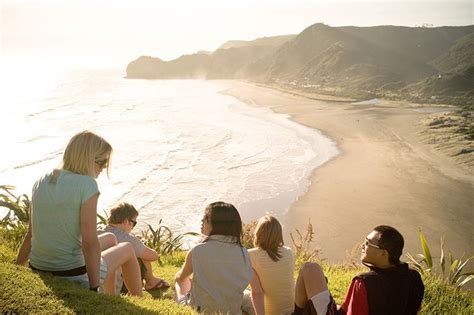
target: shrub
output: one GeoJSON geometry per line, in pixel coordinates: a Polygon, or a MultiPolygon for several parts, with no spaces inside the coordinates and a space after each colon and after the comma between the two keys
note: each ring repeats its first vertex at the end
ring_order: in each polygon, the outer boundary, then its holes
{"type": "Polygon", "coordinates": [[[258,221],[254,220],[247,224],[243,224],[242,243],[243,246],[248,249],[255,247],[253,241],[255,229],[257,225],[257,222],[258,221]]]}
{"type": "MultiPolygon", "coordinates": [[[[164,255],[171,254],[176,251],[180,250],[185,240],[185,236],[199,236],[199,234],[194,232],[188,232],[176,235],[173,234],[170,228],[162,224],[162,218],[159,222],[157,228],[153,228],[149,223],[148,225],[148,229],[141,232],[141,236],[139,236],[145,245],[157,251],[160,257],[164,255]]],[[[161,257],[157,261],[162,265],[161,257]]]]}
{"type": "Polygon", "coordinates": [[[12,192],[15,188],[14,186],[6,185],[0,185],[0,190],[4,192],[0,194],[0,207],[8,209],[8,211],[4,218],[0,222],[1,226],[6,227],[15,227],[19,225],[29,225],[29,217],[31,210],[31,203],[29,197],[25,194],[17,196],[12,192]]]}
{"type": "Polygon", "coordinates": [[[422,274],[427,273],[438,277],[447,284],[459,289],[464,286],[474,278],[474,271],[467,272],[463,270],[474,257],[474,254],[470,254],[466,259],[464,254],[460,259],[455,259],[449,250],[449,265],[446,269],[446,261],[443,238],[441,236],[441,253],[439,259],[439,269],[435,266],[433,258],[438,258],[436,257],[432,257],[428,243],[424,234],[420,228],[419,235],[423,254],[417,254],[418,260],[408,252],[406,255],[415,269],[417,269],[422,274]]]}
{"type": "Polygon", "coordinates": [[[19,248],[28,229],[31,209],[31,203],[29,197],[25,194],[23,194],[18,196],[13,193],[15,186],[1,185],[0,188],[0,207],[8,209],[7,213],[0,221],[0,227],[1,231],[0,238],[1,242],[6,244],[15,250],[19,248]]]}
{"type": "Polygon", "coordinates": [[[106,211],[104,209],[104,215],[100,215],[98,212],[97,215],[98,220],[97,223],[97,229],[101,230],[105,229],[105,228],[108,224],[108,215],[106,211]]]}
{"type": "Polygon", "coordinates": [[[21,245],[25,236],[27,232],[28,228],[26,225],[19,225],[11,228],[1,227],[0,229],[2,233],[0,233],[0,242],[6,244],[11,248],[17,251],[21,245]]]}
{"type": "Polygon", "coordinates": [[[303,262],[316,261],[320,262],[325,259],[320,258],[321,251],[319,247],[314,247],[312,244],[314,240],[314,233],[312,225],[310,222],[308,222],[304,236],[299,230],[295,228],[296,236],[293,236],[293,233],[290,232],[290,237],[292,241],[294,251],[296,260],[296,264],[299,268],[303,262]]]}

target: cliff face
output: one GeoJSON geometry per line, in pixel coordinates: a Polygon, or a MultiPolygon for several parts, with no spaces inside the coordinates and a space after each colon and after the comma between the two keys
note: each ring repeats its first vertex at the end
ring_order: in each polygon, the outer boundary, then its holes
{"type": "Polygon", "coordinates": [[[160,59],[147,56],[142,56],[135,60],[129,63],[126,69],[127,78],[134,78],[153,79],[157,77],[157,73],[160,73],[162,69],[166,66],[166,62],[165,62],[160,59]]]}
{"type": "Polygon", "coordinates": [[[463,83],[473,75],[471,69],[474,65],[474,25],[458,27],[417,28],[390,26],[360,27],[332,27],[322,24],[314,24],[297,35],[289,35],[263,38],[252,41],[229,41],[211,54],[198,53],[167,62],[151,57],[141,57],[127,66],[127,77],[153,79],[188,78],[227,79],[247,79],[260,82],[290,85],[295,88],[313,88],[322,91],[326,88],[336,89],[347,93],[372,94],[383,95],[397,93],[403,88],[406,93],[420,97],[430,97],[426,94],[448,91],[450,95],[465,95],[474,88],[463,83]],[[446,78],[438,82],[438,78],[446,78]]]}
{"type": "Polygon", "coordinates": [[[182,56],[180,58],[167,62],[160,60],[162,59],[145,56],[140,57],[136,60],[129,63],[126,70],[128,78],[159,79],[177,79],[206,78],[207,69],[211,59],[210,55],[202,53],[182,56]]]}
{"type": "Polygon", "coordinates": [[[173,79],[177,78],[188,79],[192,78],[207,79],[220,79],[243,78],[248,77],[250,72],[252,72],[250,65],[260,59],[273,53],[283,44],[293,39],[296,35],[286,35],[282,36],[268,37],[258,39],[251,41],[230,41],[225,43],[213,53],[198,53],[191,55],[186,55],[171,61],[165,62],[158,58],[143,56],[132,62],[127,66],[127,78],[162,79],[173,79]]]}

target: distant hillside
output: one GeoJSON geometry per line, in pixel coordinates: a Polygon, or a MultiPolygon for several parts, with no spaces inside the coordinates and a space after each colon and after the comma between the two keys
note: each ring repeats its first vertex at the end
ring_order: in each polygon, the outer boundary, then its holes
{"type": "Polygon", "coordinates": [[[232,40],[227,42],[220,46],[217,50],[222,49],[237,48],[247,46],[280,46],[285,43],[293,39],[297,35],[280,35],[282,36],[265,37],[250,41],[236,40],[232,40]]]}
{"type": "Polygon", "coordinates": [[[474,110],[474,64],[468,68],[462,71],[451,72],[447,74],[431,76],[416,83],[408,86],[401,91],[414,101],[421,101],[425,99],[429,99],[433,102],[448,103],[462,105],[467,110],[474,110]]]}
{"type": "Polygon", "coordinates": [[[152,57],[141,57],[127,66],[127,77],[134,78],[162,79],[175,78],[236,79],[245,79],[318,93],[332,93],[354,97],[387,96],[424,100],[441,100],[449,102],[462,103],[473,94],[473,88],[469,81],[472,77],[472,67],[474,67],[474,26],[425,28],[416,28],[393,26],[355,27],[332,27],[319,23],[307,28],[297,35],[288,35],[262,38],[251,41],[228,41],[211,54],[197,54],[186,56],[167,62],[152,57]]]}
{"type": "Polygon", "coordinates": [[[434,66],[442,72],[448,73],[451,72],[462,72],[474,65],[474,33],[471,33],[457,40],[454,45],[451,46],[448,51],[445,52],[431,62],[434,66]]]}
{"type": "Polygon", "coordinates": [[[322,24],[316,24],[304,30],[292,41],[284,46],[269,60],[263,61],[268,64],[266,80],[288,80],[303,81],[303,83],[347,86],[365,89],[372,89],[395,83],[399,86],[420,79],[437,72],[433,67],[405,52],[407,50],[393,49],[385,43],[392,40],[391,35],[396,37],[398,29],[391,27],[358,28],[350,27],[333,28],[322,24]],[[371,38],[371,33],[377,33],[380,37],[379,41],[375,36],[371,38]]]}
{"type": "Polygon", "coordinates": [[[274,53],[281,45],[295,37],[295,35],[282,35],[284,36],[266,37],[250,41],[228,41],[213,53],[205,52],[201,52],[191,55],[184,55],[177,59],[167,62],[162,61],[158,58],[143,56],[132,62],[127,66],[127,78],[162,79],[174,79],[179,78],[188,79],[192,78],[207,79],[217,79],[240,78],[246,77],[245,71],[242,71],[247,65],[259,59],[274,53]]]}
{"type": "Polygon", "coordinates": [[[201,78],[203,79],[207,77],[208,67],[211,58],[209,54],[199,53],[200,54],[186,55],[182,56],[177,59],[167,62],[163,61],[158,58],[143,56],[132,62],[128,65],[126,70],[128,78],[159,79],[176,79],[180,78],[185,79],[192,79],[201,78]]]}

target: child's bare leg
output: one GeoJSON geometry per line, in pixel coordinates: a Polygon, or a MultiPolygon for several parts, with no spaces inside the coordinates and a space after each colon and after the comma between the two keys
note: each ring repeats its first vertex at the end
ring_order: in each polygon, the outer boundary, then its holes
{"type": "Polygon", "coordinates": [[[104,283],[104,290],[107,289],[106,293],[115,294],[115,272],[118,267],[122,266],[122,272],[125,284],[129,291],[130,295],[138,296],[142,296],[142,286],[139,265],[133,248],[131,244],[127,242],[123,242],[102,252],[102,256],[107,264],[108,270],[106,280],[109,283],[104,283]]]}
{"type": "Polygon", "coordinates": [[[118,244],[117,238],[116,237],[113,233],[107,232],[106,232],[98,235],[98,238],[100,246],[101,251],[103,251],[109,248],[118,244]]]}

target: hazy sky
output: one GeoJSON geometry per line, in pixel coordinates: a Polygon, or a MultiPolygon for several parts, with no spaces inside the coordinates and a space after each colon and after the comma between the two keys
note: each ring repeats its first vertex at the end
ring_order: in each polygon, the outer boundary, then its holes
{"type": "Polygon", "coordinates": [[[81,63],[98,62],[121,67],[141,55],[149,55],[168,60],[200,50],[214,50],[226,41],[238,39],[247,40],[268,36],[298,33],[314,23],[322,22],[331,26],[354,25],[358,26],[391,25],[417,26],[426,23],[436,26],[473,24],[473,0],[411,0],[399,1],[377,0],[372,2],[357,0],[315,0],[311,1],[295,0],[167,0],[139,0],[25,1],[1,0],[1,52],[3,57],[34,58],[45,61],[65,61],[81,63]]]}

